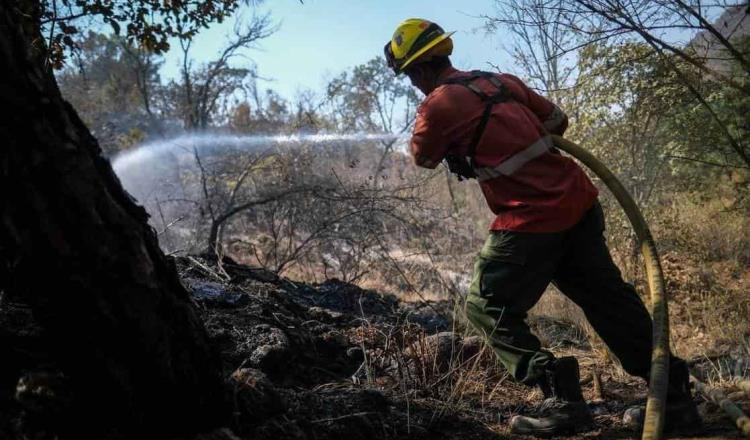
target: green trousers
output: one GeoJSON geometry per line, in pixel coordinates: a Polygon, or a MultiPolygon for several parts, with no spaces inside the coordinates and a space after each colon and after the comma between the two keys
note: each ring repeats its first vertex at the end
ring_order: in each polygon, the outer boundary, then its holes
{"type": "Polygon", "coordinates": [[[507,231],[492,231],[477,259],[466,305],[467,318],[480,333],[484,334],[492,348],[514,378],[527,385],[535,385],[547,366],[554,358],[550,352],[543,349],[538,338],[532,334],[525,320],[528,312],[538,301],[550,282],[582,309],[588,321],[618,359],[628,373],[647,379],[650,367],[652,340],[652,331],[650,315],[633,286],[623,281],[620,271],[613,262],[604,238],[604,215],[597,201],[577,225],[560,233],[527,233],[507,231]]]}

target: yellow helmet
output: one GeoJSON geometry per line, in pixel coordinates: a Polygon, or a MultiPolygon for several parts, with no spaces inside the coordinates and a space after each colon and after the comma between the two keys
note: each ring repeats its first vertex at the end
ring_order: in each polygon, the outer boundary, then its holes
{"type": "Polygon", "coordinates": [[[447,56],[452,53],[453,47],[451,36],[454,32],[446,33],[438,24],[422,19],[413,18],[406,20],[399,24],[391,39],[386,45],[384,49],[386,60],[396,74],[402,73],[410,64],[429,61],[433,56],[447,56]]]}

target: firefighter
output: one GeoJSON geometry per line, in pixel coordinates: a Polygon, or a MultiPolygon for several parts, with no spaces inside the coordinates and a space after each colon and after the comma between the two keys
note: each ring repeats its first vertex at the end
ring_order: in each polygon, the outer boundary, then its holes
{"type": "MultiPolygon", "coordinates": [[[[625,283],[611,257],[604,236],[604,215],[597,200],[598,192],[583,170],[571,159],[557,152],[548,134],[563,135],[569,122],[561,108],[530,89],[515,76],[477,71],[465,72],[453,68],[449,58],[453,49],[452,36],[435,23],[421,19],[407,19],[399,25],[385,48],[385,59],[397,75],[404,72],[425,97],[418,110],[409,149],[418,167],[434,168],[443,161],[461,179],[477,179],[494,219],[487,239],[476,260],[465,308],[468,321],[480,332],[513,377],[523,384],[539,387],[546,398],[533,415],[513,417],[510,422],[512,433],[545,436],[591,429],[594,421],[579,387],[579,365],[574,357],[557,358],[542,346],[525,321],[528,311],[536,304],[550,282],[582,309],[587,319],[628,373],[648,380],[652,345],[652,327],[649,313],[632,285],[625,283]]],[[[687,363],[675,356],[671,357],[666,426],[668,430],[676,426],[696,428],[701,423],[689,387],[687,363]]],[[[625,416],[632,425],[642,424],[644,408],[640,406],[627,409],[625,416]]]]}

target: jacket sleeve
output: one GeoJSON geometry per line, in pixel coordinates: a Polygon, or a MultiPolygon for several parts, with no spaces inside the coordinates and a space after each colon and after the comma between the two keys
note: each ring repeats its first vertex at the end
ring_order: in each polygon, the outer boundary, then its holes
{"type": "Polygon", "coordinates": [[[444,121],[441,121],[441,113],[439,110],[439,99],[429,96],[419,107],[416,115],[415,124],[410,143],[410,151],[416,165],[425,168],[433,169],[441,162],[448,152],[450,142],[443,129],[445,126],[444,121]]]}
{"type": "Polygon", "coordinates": [[[568,118],[561,108],[542,96],[533,91],[518,78],[509,74],[504,74],[502,77],[516,99],[530,109],[539,119],[547,131],[554,134],[563,135],[568,126],[568,118]]]}

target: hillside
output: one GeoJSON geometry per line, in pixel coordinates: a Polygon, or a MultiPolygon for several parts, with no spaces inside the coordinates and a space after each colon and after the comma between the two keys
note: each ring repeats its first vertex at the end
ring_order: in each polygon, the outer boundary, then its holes
{"type": "MultiPolygon", "coordinates": [[[[184,282],[191,290],[217,350],[221,353],[227,390],[234,405],[234,417],[222,429],[194,437],[198,439],[498,439],[507,437],[506,422],[515,414],[529,412],[540,399],[540,394],[513,383],[478,337],[466,334],[452,318],[453,308],[449,301],[421,303],[400,302],[397,298],[335,280],[313,285],[295,282],[261,269],[239,265],[227,259],[218,267],[214,258],[187,257],[176,260],[184,282]]],[[[33,323],[27,307],[11,298],[4,298],[0,312],[0,339],[12,352],[0,373],[0,438],[50,439],[75,437],[81,427],[66,426],[66,407],[76,394],[51,360],[46,357],[44,333],[33,323]],[[21,373],[26,373],[17,385],[14,379],[21,373]],[[58,438],[53,432],[69,432],[58,438]]],[[[629,405],[643,401],[644,384],[600,363],[599,357],[586,338],[584,330],[569,322],[539,316],[532,318],[532,326],[558,354],[573,353],[581,360],[585,396],[596,417],[597,429],[580,438],[633,438],[636,434],[621,425],[621,412],[629,405]]],[[[721,411],[704,402],[699,405],[706,422],[706,429],[697,435],[701,438],[741,438],[721,411]]],[[[714,364],[697,359],[691,363],[698,372],[714,364]]],[[[116,431],[103,438],[120,439],[116,431]]],[[[750,399],[743,397],[745,409],[750,409],[750,399]]],[[[687,435],[671,438],[694,438],[687,435]]]]}

